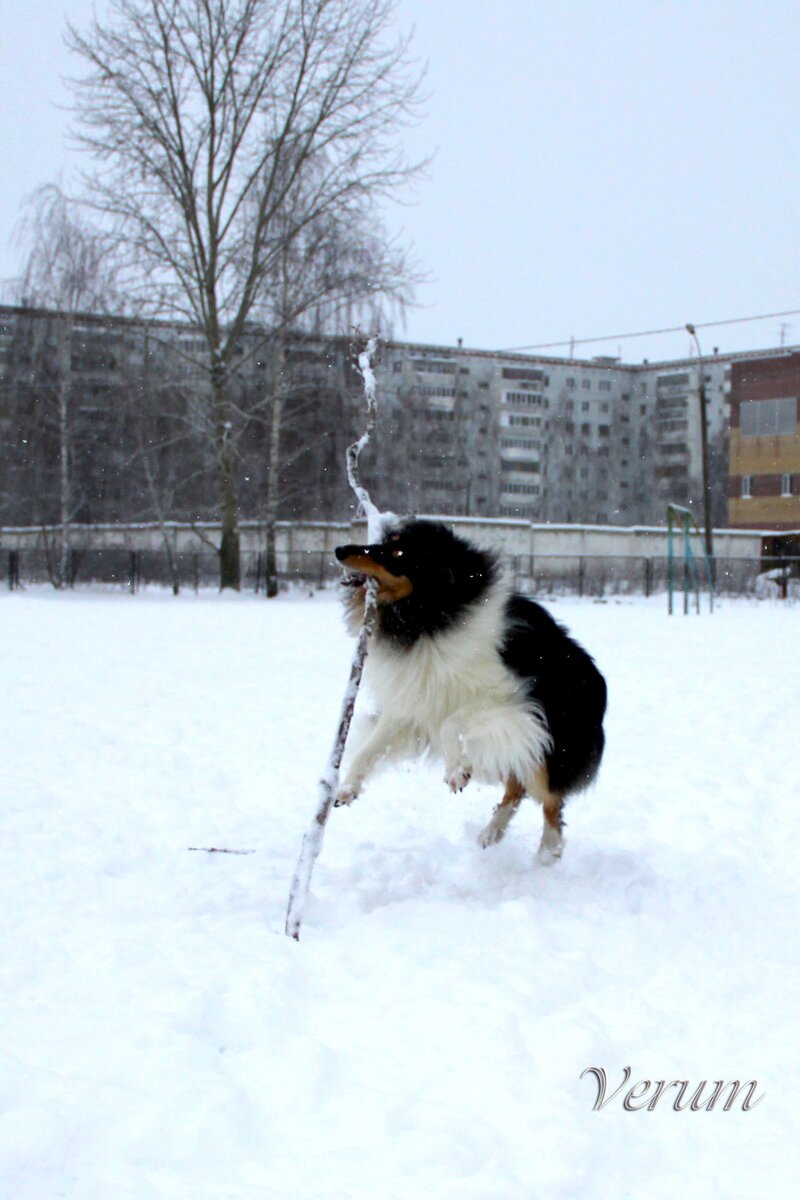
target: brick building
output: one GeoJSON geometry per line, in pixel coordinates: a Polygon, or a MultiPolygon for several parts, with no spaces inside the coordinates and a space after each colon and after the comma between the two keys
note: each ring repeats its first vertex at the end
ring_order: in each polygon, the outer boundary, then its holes
{"type": "Polygon", "coordinates": [[[730,435],[729,524],[737,528],[788,530],[800,528],[800,428],[798,424],[798,399],[800,395],[800,353],[793,353],[732,363],[730,385],[730,435]]]}

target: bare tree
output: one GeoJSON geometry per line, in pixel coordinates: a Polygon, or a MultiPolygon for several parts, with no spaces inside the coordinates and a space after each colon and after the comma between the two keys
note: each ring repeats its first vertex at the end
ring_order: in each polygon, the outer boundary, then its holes
{"type": "Polygon", "coordinates": [[[15,301],[25,305],[51,308],[72,313],[83,311],[95,313],[121,312],[123,307],[117,285],[119,267],[112,238],[91,223],[79,202],[66,196],[58,183],[47,183],[38,188],[25,202],[25,211],[16,232],[16,241],[23,247],[24,263],[20,277],[13,282],[12,289],[15,301]]]}
{"type": "Polygon", "coordinates": [[[300,330],[310,333],[339,332],[366,319],[372,329],[385,329],[395,311],[402,311],[409,300],[416,277],[405,250],[393,243],[387,235],[371,194],[345,197],[340,206],[308,222],[305,214],[313,207],[318,189],[317,170],[299,179],[278,222],[283,228],[265,296],[258,313],[271,332],[271,386],[266,397],[269,427],[265,511],[267,597],[277,595],[276,529],[280,496],[281,436],[285,408],[294,396],[302,397],[306,388],[293,386],[291,357],[286,346],[300,330]]]}
{"type": "Polygon", "coordinates": [[[421,79],[408,58],[409,38],[389,39],[396,0],[110,0],[108,21],[95,20],[85,35],[70,26],[67,41],[88,67],[88,75],[74,83],[78,140],[99,163],[88,193],[128,251],[132,282],[139,280],[147,303],[158,312],[186,317],[202,331],[218,478],[221,586],[238,586],[240,575],[235,439],[238,419],[231,400],[231,371],[249,318],[274,279],[287,239],[299,241],[305,230],[360,198],[393,195],[415,173],[395,143],[400,126],[416,113],[421,79]],[[301,180],[310,180],[300,220],[285,222],[286,205],[301,180]]]}
{"type": "Polygon", "coordinates": [[[107,312],[120,306],[116,288],[117,270],[113,245],[107,236],[88,222],[77,204],[67,198],[58,184],[45,184],[28,199],[26,212],[18,230],[18,239],[25,249],[23,273],[13,286],[18,301],[23,304],[55,309],[58,315],[56,362],[56,392],[59,469],[59,551],[54,580],[61,587],[68,582],[70,550],[70,530],[76,507],[73,466],[74,418],[72,407],[73,374],[72,369],[74,316],[81,311],[107,312]]]}

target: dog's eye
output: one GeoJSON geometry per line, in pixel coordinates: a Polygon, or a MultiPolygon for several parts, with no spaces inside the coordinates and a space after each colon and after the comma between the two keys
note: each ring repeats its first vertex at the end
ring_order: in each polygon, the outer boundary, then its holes
{"type": "Polygon", "coordinates": [[[397,558],[401,557],[404,553],[402,549],[397,548],[392,550],[391,555],[393,558],[397,558]]]}

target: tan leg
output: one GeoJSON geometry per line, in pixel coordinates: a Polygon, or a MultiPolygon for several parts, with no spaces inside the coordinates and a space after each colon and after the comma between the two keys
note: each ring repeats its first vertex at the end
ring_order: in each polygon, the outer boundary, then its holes
{"type": "Polygon", "coordinates": [[[543,806],[544,823],[542,837],[537,856],[543,864],[548,865],[560,858],[563,852],[563,823],[562,814],[564,797],[559,793],[554,792],[550,788],[546,764],[543,763],[532,778],[528,781],[528,790],[543,806]]]}
{"type": "Polygon", "coordinates": [[[507,780],[503,798],[494,810],[491,820],[478,836],[478,843],[485,848],[501,841],[526,792],[525,788],[513,775],[507,780]]]}

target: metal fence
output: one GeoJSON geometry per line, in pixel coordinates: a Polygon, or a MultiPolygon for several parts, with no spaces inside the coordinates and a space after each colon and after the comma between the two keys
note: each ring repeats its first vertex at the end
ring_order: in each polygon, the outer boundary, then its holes
{"type": "MultiPolygon", "coordinates": [[[[543,554],[506,557],[505,565],[518,590],[532,594],[562,594],[597,597],[609,595],[651,595],[667,591],[667,557],[543,554]]],[[[98,586],[135,592],[148,586],[197,591],[219,585],[219,557],[212,551],[176,555],[171,563],[163,550],[72,549],[68,560],[67,583],[69,587],[98,586]]],[[[791,596],[797,591],[800,579],[800,558],[717,558],[714,563],[717,594],[731,596],[791,596]]],[[[283,586],[295,583],[320,588],[340,578],[340,568],[331,554],[312,551],[278,555],[278,575],[283,586]]],[[[0,550],[0,569],[10,589],[56,582],[53,557],[40,549],[0,550]]],[[[266,561],[263,553],[244,551],[241,556],[241,588],[258,594],[266,592],[266,561]]],[[[675,579],[678,590],[682,588],[682,559],[675,562],[675,579]]]]}
{"type": "MultiPolygon", "coordinates": [[[[669,566],[667,556],[553,555],[523,556],[508,560],[516,587],[524,592],[602,597],[608,595],[651,595],[667,591],[669,566]]],[[[726,596],[776,596],[791,590],[782,586],[785,582],[800,575],[800,559],[767,560],[759,557],[721,557],[715,557],[712,565],[716,594],[726,596]]],[[[677,556],[673,568],[676,591],[683,589],[683,559],[677,556]]],[[[706,590],[704,561],[698,562],[702,589],[706,590]]]]}
{"type": "MultiPolygon", "coordinates": [[[[219,556],[212,551],[173,554],[171,558],[163,550],[71,549],[67,557],[66,586],[101,585],[135,592],[149,585],[170,588],[175,591],[216,587],[219,582],[219,556]]],[[[29,584],[57,583],[57,564],[53,555],[42,549],[0,551],[0,570],[4,572],[9,587],[13,589],[29,584]]],[[[281,583],[296,581],[319,586],[340,576],[340,569],[332,556],[312,552],[279,556],[278,570],[281,583]]],[[[242,551],[241,556],[241,589],[257,592],[266,592],[266,556],[261,552],[242,551]]]]}

